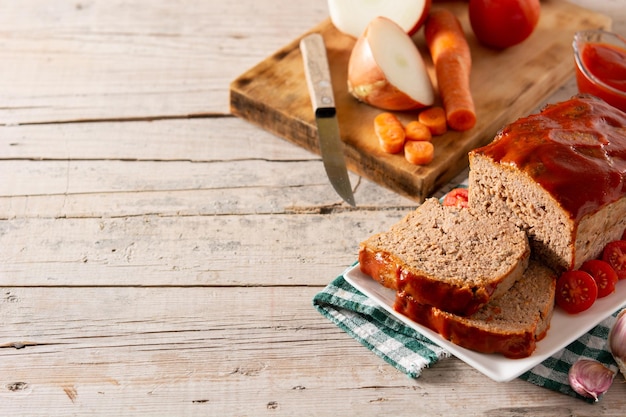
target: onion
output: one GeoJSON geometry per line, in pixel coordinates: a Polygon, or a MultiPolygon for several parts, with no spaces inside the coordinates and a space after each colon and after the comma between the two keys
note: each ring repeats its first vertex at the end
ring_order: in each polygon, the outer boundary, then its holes
{"type": "Polygon", "coordinates": [[[336,28],[342,32],[355,38],[359,37],[373,18],[380,16],[384,16],[394,21],[406,32],[410,35],[415,34],[423,25],[431,8],[431,0],[328,0],[329,11],[331,20],[336,28]]]}
{"type": "Polygon", "coordinates": [[[348,88],[351,94],[360,101],[382,109],[396,111],[419,109],[433,104],[435,99],[433,85],[420,52],[410,36],[397,24],[388,18],[380,16],[375,18],[370,22],[365,31],[358,39],[351,53],[348,68],[348,88]]]}

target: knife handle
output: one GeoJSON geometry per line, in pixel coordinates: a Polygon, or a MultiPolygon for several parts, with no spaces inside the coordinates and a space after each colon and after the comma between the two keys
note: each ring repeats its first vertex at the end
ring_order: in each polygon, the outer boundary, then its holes
{"type": "Polygon", "coordinates": [[[310,95],[314,111],[319,116],[334,116],[335,112],[335,104],[326,49],[323,38],[319,33],[313,33],[302,38],[300,42],[300,47],[303,57],[305,74],[310,95]]]}

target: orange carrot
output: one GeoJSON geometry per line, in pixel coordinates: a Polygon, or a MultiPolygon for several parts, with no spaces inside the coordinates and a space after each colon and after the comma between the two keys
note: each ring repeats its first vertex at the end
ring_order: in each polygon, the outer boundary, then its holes
{"type": "Polygon", "coordinates": [[[441,135],[447,132],[447,123],[445,111],[442,107],[435,106],[424,110],[419,113],[418,117],[418,121],[428,127],[434,137],[435,136],[441,135]]]}
{"type": "Polygon", "coordinates": [[[405,139],[405,131],[403,126],[399,119],[392,113],[384,112],[375,117],[374,122],[375,132],[379,140],[379,144],[384,151],[390,153],[397,153],[403,150],[405,139]]]}
{"type": "Polygon", "coordinates": [[[406,138],[407,140],[424,141],[430,141],[432,138],[432,134],[429,128],[425,125],[418,121],[411,121],[405,126],[406,138]]]}
{"type": "Polygon", "coordinates": [[[418,165],[424,165],[429,163],[433,160],[434,156],[434,147],[432,142],[426,141],[412,141],[410,140],[405,143],[404,147],[404,151],[405,157],[410,163],[418,165]]]}
{"type": "Polygon", "coordinates": [[[448,125],[453,129],[460,131],[464,131],[473,127],[476,122],[475,108],[470,89],[469,80],[472,63],[469,45],[459,21],[453,13],[446,9],[439,9],[431,12],[425,24],[425,39],[434,63],[438,86],[445,110],[448,125]]]}

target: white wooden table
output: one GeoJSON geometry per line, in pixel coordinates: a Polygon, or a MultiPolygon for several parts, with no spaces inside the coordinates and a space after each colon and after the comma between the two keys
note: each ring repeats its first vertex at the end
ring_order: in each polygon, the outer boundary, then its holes
{"type": "MultiPolygon", "coordinates": [[[[626,387],[621,376],[599,404],[593,405],[516,380],[509,383],[495,383],[457,359],[443,360],[414,381],[392,368],[317,313],[310,303],[313,296],[356,259],[358,242],[399,219],[416,204],[355,175],[357,209],[343,205],[328,183],[320,158],[229,114],[228,87],[233,79],[328,16],[326,1],[58,0],[0,0],[0,416],[165,416],[428,415],[501,416],[582,415],[617,416],[626,414],[626,387]]],[[[615,30],[626,34],[626,14],[622,0],[575,0],[579,4],[613,16],[615,30]]],[[[572,95],[576,85],[569,83],[554,96],[554,100],[572,95]]]]}

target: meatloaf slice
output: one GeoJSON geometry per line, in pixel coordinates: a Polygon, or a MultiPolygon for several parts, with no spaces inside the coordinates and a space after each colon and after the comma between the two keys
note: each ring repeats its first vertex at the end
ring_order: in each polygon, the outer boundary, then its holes
{"type": "Polygon", "coordinates": [[[501,296],[521,277],[529,262],[530,248],[526,234],[511,223],[498,221],[491,217],[476,217],[466,208],[444,206],[436,199],[430,198],[387,231],[372,236],[361,243],[359,252],[360,270],[385,286],[405,293],[418,303],[428,304],[445,311],[464,316],[471,315],[491,299],[501,296]]]}
{"type": "Polygon", "coordinates": [[[501,130],[490,144],[469,152],[469,205],[478,215],[491,216],[502,221],[511,221],[527,232],[534,255],[538,255],[550,266],[558,270],[575,269],[588,259],[597,257],[608,242],[619,239],[626,225],[626,114],[592,96],[576,96],[571,99],[545,107],[541,112],[515,121],[501,130]]]}
{"type": "Polygon", "coordinates": [[[522,278],[513,285],[503,296],[492,300],[471,316],[463,317],[446,312],[434,307],[419,303],[410,295],[402,291],[397,294],[394,309],[414,321],[436,332],[449,341],[465,348],[483,353],[499,353],[510,358],[521,358],[530,356],[535,349],[536,342],[544,338],[548,330],[554,307],[554,302],[556,275],[553,270],[532,259],[522,278]]]}

